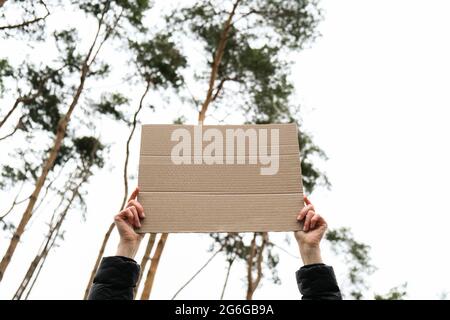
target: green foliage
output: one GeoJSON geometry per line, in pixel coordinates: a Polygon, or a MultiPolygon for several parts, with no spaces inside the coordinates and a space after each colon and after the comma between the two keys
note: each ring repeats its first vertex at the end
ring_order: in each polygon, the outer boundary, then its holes
{"type": "Polygon", "coordinates": [[[144,13],[150,8],[150,1],[146,0],[98,0],[94,2],[86,0],[72,0],[73,3],[86,13],[95,17],[99,20],[103,19],[110,28],[114,29],[114,35],[119,36],[121,29],[114,27],[115,21],[119,16],[124,18],[130,27],[136,28],[138,31],[143,32],[147,30],[143,24],[144,13]]]}
{"type": "Polygon", "coordinates": [[[363,293],[368,287],[366,280],[367,276],[373,273],[375,269],[370,260],[370,246],[355,240],[349,228],[344,227],[342,228],[328,231],[325,237],[331,245],[331,248],[336,255],[342,257],[348,269],[347,277],[349,282],[344,289],[348,292],[343,292],[358,300],[363,298],[363,293]]]}
{"type": "Polygon", "coordinates": [[[15,37],[25,38],[25,40],[43,41],[45,38],[45,32],[46,18],[51,14],[45,0],[17,0],[15,1],[8,1],[1,7],[0,14],[0,37],[5,38],[5,39],[15,37]],[[9,13],[20,12],[20,15],[9,13]],[[11,18],[18,16],[20,18],[11,18]]]}
{"type": "MultiPolygon", "coordinates": [[[[213,240],[213,244],[210,249],[212,252],[216,246],[221,248],[227,262],[232,263],[236,260],[240,260],[247,261],[251,251],[251,243],[245,239],[245,234],[233,233],[211,233],[210,236],[213,240]]],[[[273,251],[273,244],[269,242],[264,245],[263,260],[265,265],[271,273],[272,277],[272,281],[276,284],[280,284],[281,282],[276,268],[279,262],[279,255],[273,251]]],[[[256,238],[261,242],[264,236],[263,233],[256,233],[256,238]]],[[[256,261],[252,262],[254,269],[256,266],[256,261]]]]}
{"type": "MultiPolygon", "coordinates": [[[[1,175],[3,179],[7,179],[15,183],[23,181],[25,181],[27,178],[26,172],[23,171],[12,167],[10,165],[6,165],[4,166],[3,166],[1,175]]],[[[5,180],[2,181],[4,187],[5,180]]]]}
{"type": "Polygon", "coordinates": [[[375,294],[374,299],[377,300],[403,300],[407,295],[406,286],[407,288],[407,283],[405,283],[400,286],[396,287],[395,287],[389,290],[389,292],[383,295],[375,294]]]}
{"type": "Polygon", "coordinates": [[[184,116],[180,116],[173,120],[173,124],[176,124],[181,125],[185,123],[186,122],[186,118],[184,116]]]}
{"type": "Polygon", "coordinates": [[[26,67],[24,76],[30,88],[30,92],[25,97],[23,104],[23,122],[26,130],[33,129],[33,130],[40,129],[56,134],[58,124],[61,117],[60,105],[64,96],[60,92],[64,85],[60,72],[47,66],[42,71],[29,63],[26,67]]]}
{"type": "Polygon", "coordinates": [[[254,12],[255,16],[255,25],[269,29],[267,36],[272,42],[276,41],[279,46],[285,46],[292,49],[299,49],[303,48],[304,44],[311,43],[317,36],[317,27],[322,17],[321,12],[318,5],[318,1],[312,0],[295,0],[291,1],[281,0],[257,0],[255,4],[249,0],[249,12],[254,12]]]}
{"type": "Polygon", "coordinates": [[[299,142],[301,158],[301,164],[302,180],[304,189],[307,194],[311,194],[318,185],[322,185],[329,188],[331,185],[326,175],[318,168],[314,165],[315,159],[327,159],[325,152],[312,142],[311,136],[304,132],[299,133],[299,142]]]}
{"type": "Polygon", "coordinates": [[[125,115],[120,109],[125,105],[129,105],[129,99],[120,93],[108,93],[101,96],[100,102],[96,103],[92,103],[92,106],[95,111],[102,115],[106,115],[111,117],[116,120],[121,121],[125,120],[125,115]]]}
{"type": "Polygon", "coordinates": [[[6,59],[0,59],[0,97],[2,97],[5,89],[4,84],[4,82],[5,78],[12,77],[14,74],[13,68],[12,67],[6,59]]]}
{"type": "Polygon", "coordinates": [[[76,152],[80,158],[82,163],[85,168],[88,168],[92,166],[96,166],[102,168],[104,164],[104,161],[102,153],[104,147],[98,139],[94,137],[90,136],[82,136],[84,137],[75,138],[73,141],[74,147],[76,152]]]}
{"type": "Polygon", "coordinates": [[[69,72],[74,72],[79,71],[82,64],[83,58],[81,53],[77,52],[77,45],[80,41],[76,28],[71,28],[66,30],[56,31],[53,34],[56,46],[60,53],[58,59],[62,65],[67,66],[69,72]]]}
{"type": "Polygon", "coordinates": [[[13,165],[3,165],[2,168],[1,175],[2,179],[0,185],[1,189],[5,189],[28,181],[34,181],[37,179],[37,175],[39,171],[39,167],[31,161],[27,160],[23,151],[18,151],[18,157],[13,165]]]}
{"type": "Polygon", "coordinates": [[[187,62],[185,58],[176,47],[174,43],[170,40],[170,36],[166,34],[158,34],[148,41],[142,42],[129,41],[129,45],[134,54],[134,61],[137,71],[146,82],[150,82],[153,86],[166,88],[169,85],[175,88],[179,87],[182,83],[183,79],[179,72],[180,69],[185,67],[187,62]]]}

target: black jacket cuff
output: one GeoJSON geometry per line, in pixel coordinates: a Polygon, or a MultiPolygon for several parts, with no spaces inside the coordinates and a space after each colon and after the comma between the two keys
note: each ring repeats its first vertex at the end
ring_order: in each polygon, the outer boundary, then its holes
{"type": "Polygon", "coordinates": [[[133,287],[136,285],[139,275],[140,271],[140,267],[133,259],[125,257],[119,256],[112,256],[103,258],[100,266],[96,275],[94,279],[94,283],[99,283],[112,286],[119,287],[133,287]]]}
{"type": "Polygon", "coordinates": [[[302,295],[302,299],[307,300],[315,299],[328,300],[340,300],[342,297],[336,279],[334,271],[332,267],[324,264],[312,264],[310,265],[306,265],[302,267],[296,272],[296,276],[298,287],[302,295]]]}

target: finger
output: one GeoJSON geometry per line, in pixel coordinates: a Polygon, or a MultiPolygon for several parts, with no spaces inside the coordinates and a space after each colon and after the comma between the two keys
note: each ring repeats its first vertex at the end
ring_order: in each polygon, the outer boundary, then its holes
{"type": "Polygon", "coordinates": [[[118,221],[123,221],[127,220],[128,216],[128,213],[126,209],[125,209],[121,211],[115,216],[115,220],[118,221]]]}
{"type": "Polygon", "coordinates": [[[145,216],[144,209],[142,205],[136,200],[132,200],[128,202],[127,207],[129,207],[133,206],[137,208],[138,212],[140,218],[144,218],[145,216]]]}
{"type": "Polygon", "coordinates": [[[313,229],[317,226],[320,225],[323,220],[323,219],[319,214],[315,214],[311,219],[311,221],[310,228],[313,229]]]}
{"type": "Polygon", "coordinates": [[[304,195],[304,198],[303,196],[305,204],[307,205],[311,205],[312,204],[306,195],[304,195]]]}
{"type": "Polygon", "coordinates": [[[125,209],[126,213],[126,220],[129,224],[133,224],[134,219],[134,215],[131,209],[129,208],[127,208],[125,209]]]}
{"type": "Polygon", "coordinates": [[[137,227],[140,227],[140,222],[138,210],[136,207],[132,206],[128,208],[133,212],[133,225],[137,227]]]}
{"type": "Polygon", "coordinates": [[[118,222],[122,222],[124,220],[125,216],[125,212],[124,210],[120,212],[119,211],[119,215],[118,213],[114,218],[114,221],[118,222]]]}
{"type": "Polygon", "coordinates": [[[302,220],[303,220],[308,212],[309,211],[314,211],[314,207],[312,205],[308,205],[304,207],[303,207],[299,215],[298,214],[297,220],[301,221],[302,220]]]}
{"type": "Polygon", "coordinates": [[[305,219],[303,231],[307,232],[308,230],[309,232],[311,220],[315,213],[313,213],[315,212],[310,210],[307,214],[305,219]]]}
{"type": "Polygon", "coordinates": [[[128,201],[130,201],[136,199],[136,198],[138,195],[140,190],[139,187],[136,187],[135,189],[130,196],[128,201]]]}

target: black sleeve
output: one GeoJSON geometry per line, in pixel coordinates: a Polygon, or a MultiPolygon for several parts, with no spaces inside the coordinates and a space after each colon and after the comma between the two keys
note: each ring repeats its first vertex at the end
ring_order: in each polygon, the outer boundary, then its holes
{"type": "Polygon", "coordinates": [[[297,284],[303,300],[342,300],[342,298],[338,284],[332,267],[324,264],[312,264],[310,265],[306,265],[300,268],[296,273],[297,284]]]}
{"type": "Polygon", "coordinates": [[[88,298],[90,300],[133,300],[133,291],[139,276],[140,268],[138,264],[132,259],[126,257],[116,256],[102,258],[103,259],[94,279],[92,288],[88,298]]]}

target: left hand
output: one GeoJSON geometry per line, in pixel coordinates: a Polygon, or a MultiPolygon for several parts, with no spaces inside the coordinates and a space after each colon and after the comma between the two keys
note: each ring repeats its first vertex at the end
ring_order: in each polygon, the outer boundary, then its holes
{"type": "Polygon", "coordinates": [[[122,211],[114,217],[114,221],[120,236],[120,240],[117,252],[117,256],[123,256],[131,258],[134,258],[144,234],[139,234],[133,229],[141,226],[140,219],[144,219],[145,215],[143,206],[136,199],[139,192],[138,186],[132,193],[126,206],[122,211]]]}

